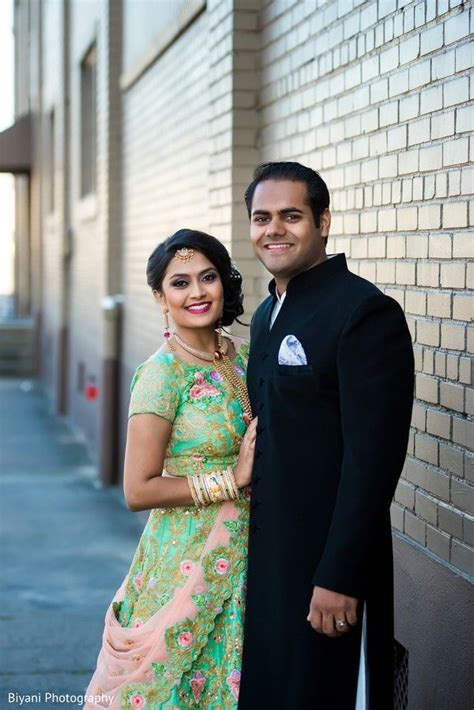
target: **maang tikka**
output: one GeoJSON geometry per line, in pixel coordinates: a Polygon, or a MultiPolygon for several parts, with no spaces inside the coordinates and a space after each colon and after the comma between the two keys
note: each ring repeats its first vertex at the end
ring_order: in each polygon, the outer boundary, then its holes
{"type": "Polygon", "coordinates": [[[178,249],[175,254],[175,258],[185,263],[192,259],[194,255],[194,250],[191,248],[185,247],[181,247],[183,248],[178,249]]]}

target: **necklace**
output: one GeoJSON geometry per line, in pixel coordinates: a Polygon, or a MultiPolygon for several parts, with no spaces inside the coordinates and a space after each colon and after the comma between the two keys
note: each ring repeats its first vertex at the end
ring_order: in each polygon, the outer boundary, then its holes
{"type": "Polygon", "coordinates": [[[176,333],[174,333],[174,338],[181,348],[195,357],[204,361],[213,363],[217,371],[227,380],[235,394],[239,400],[244,411],[244,418],[247,424],[252,420],[252,413],[250,401],[247,388],[243,379],[238,376],[227,354],[228,350],[228,345],[227,341],[223,341],[221,330],[217,330],[217,345],[216,350],[212,353],[196,349],[188,344],[176,333]]]}

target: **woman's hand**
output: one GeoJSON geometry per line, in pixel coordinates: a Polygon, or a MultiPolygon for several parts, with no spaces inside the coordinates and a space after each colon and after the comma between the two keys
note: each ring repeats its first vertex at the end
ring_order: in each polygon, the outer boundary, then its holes
{"type": "Polygon", "coordinates": [[[234,469],[234,474],[237,486],[240,489],[250,485],[254,459],[256,435],[256,429],[259,418],[255,418],[251,422],[241,442],[237,463],[234,469]]]}

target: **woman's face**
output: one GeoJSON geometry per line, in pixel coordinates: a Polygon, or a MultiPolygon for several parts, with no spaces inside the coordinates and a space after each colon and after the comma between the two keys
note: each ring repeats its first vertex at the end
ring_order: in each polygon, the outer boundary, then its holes
{"type": "Polygon", "coordinates": [[[184,329],[207,328],[213,328],[223,312],[224,297],[223,286],[218,271],[210,261],[201,253],[195,250],[193,256],[189,261],[185,262],[174,257],[170,262],[163,278],[161,292],[155,292],[155,296],[162,304],[168,308],[170,316],[177,328],[184,329]]]}

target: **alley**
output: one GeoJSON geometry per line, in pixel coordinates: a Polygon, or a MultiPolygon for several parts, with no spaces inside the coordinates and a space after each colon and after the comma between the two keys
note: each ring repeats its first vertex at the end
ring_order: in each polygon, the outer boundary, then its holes
{"type": "Polygon", "coordinates": [[[0,380],[1,536],[0,635],[1,639],[0,706],[3,710],[16,707],[52,708],[81,707],[78,703],[60,701],[63,694],[76,695],[84,693],[93,670],[100,645],[106,608],[127,571],[146,518],[128,511],[123,502],[121,490],[101,488],[97,481],[95,470],[84,444],[62,419],[51,414],[46,400],[32,380],[0,380]],[[21,699],[34,694],[41,699],[21,705],[21,699]],[[47,692],[56,694],[52,701],[45,701],[47,692]]]}

